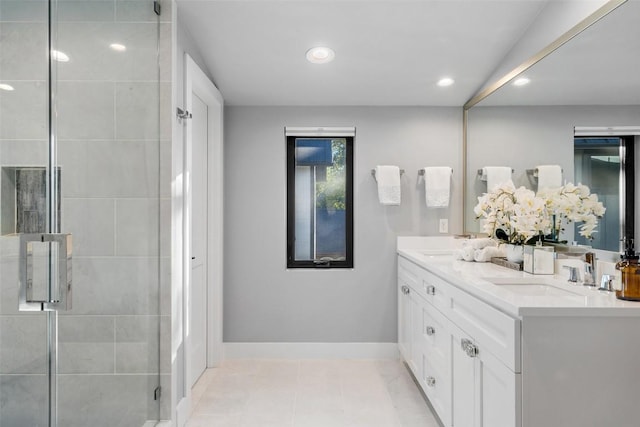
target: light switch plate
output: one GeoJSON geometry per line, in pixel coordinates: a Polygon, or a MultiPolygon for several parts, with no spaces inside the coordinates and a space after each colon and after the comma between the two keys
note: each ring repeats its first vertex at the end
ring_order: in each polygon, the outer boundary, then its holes
{"type": "Polygon", "coordinates": [[[448,219],[444,218],[439,220],[439,232],[442,233],[448,233],[448,219]]]}

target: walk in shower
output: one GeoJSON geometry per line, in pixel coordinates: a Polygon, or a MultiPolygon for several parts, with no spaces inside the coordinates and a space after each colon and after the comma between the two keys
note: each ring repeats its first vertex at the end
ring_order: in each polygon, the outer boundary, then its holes
{"type": "Polygon", "coordinates": [[[161,120],[170,97],[170,6],[161,11],[161,3],[147,0],[0,0],[0,427],[149,427],[168,415],[170,361],[168,356],[169,306],[169,184],[170,120],[161,120]]]}

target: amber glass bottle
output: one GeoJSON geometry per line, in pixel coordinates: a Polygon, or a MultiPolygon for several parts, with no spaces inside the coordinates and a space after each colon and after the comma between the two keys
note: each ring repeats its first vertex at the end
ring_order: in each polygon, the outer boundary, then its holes
{"type": "Polygon", "coordinates": [[[639,256],[635,254],[634,248],[633,239],[625,239],[625,251],[620,260],[616,265],[617,274],[616,275],[616,298],[624,300],[640,301],[640,267],[639,256]]]}

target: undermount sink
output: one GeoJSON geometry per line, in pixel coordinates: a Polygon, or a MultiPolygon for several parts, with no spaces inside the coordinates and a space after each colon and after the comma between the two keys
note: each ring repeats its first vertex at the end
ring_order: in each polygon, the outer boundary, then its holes
{"type": "Polygon", "coordinates": [[[449,255],[453,254],[453,250],[449,249],[437,249],[423,250],[425,249],[418,251],[421,255],[430,257],[433,256],[438,256],[449,255]]]}
{"type": "Polygon", "coordinates": [[[525,296],[563,297],[572,296],[582,296],[580,293],[569,290],[549,282],[526,279],[510,279],[502,278],[500,279],[487,279],[487,280],[503,289],[525,296]]]}

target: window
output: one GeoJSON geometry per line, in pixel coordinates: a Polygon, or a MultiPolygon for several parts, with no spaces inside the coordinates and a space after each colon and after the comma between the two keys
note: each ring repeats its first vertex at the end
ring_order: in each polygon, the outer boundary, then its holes
{"type": "Polygon", "coordinates": [[[342,132],[335,134],[319,132],[312,132],[312,137],[301,134],[297,135],[288,128],[287,133],[287,268],[353,268],[353,131],[346,135],[342,132]]]}
{"type": "Polygon", "coordinates": [[[582,135],[574,137],[574,155],[575,181],[589,186],[592,192],[597,194],[599,199],[606,208],[606,213],[599,223],[598,232],[594,234],[593,240],[588,240],[578,234],[577,223],[574,238],[580,244],[589,245],[596,249],[621,252],[622,248],[620,241],[623,236],[633,238],[635,218],[634,207],[635,181],[634,135],[593,136],[582,135]]]}

